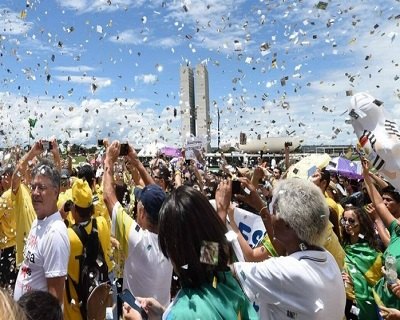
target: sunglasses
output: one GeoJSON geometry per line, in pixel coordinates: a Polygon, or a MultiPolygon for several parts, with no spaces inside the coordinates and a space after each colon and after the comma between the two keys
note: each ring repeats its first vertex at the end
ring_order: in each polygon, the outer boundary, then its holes
{"type": "Polygon", "coordinates": [[[357,223],[356,222],[353,218],[344,218],[344,217],[340,219],[340,223],[344,226],[348,223],[351,226],[355,226],[359,224],[357,223]]]}

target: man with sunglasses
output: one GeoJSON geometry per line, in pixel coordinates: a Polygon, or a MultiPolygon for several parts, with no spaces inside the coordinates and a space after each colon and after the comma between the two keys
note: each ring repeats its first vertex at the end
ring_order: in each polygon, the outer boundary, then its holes
{"type": "MultiPolygon", "coordinates": [[[[20,268],[17,279],[14,294],[14,299],[17,300],[25,293],[32,290],[38,290],[47,291],[54,295],[62,305],[65,279],[67,272],[68,262],[70,251],[70,245],[66,227],[60,214],[57,207],[57,200],[60,189],[60,174],[59,169],[50,161],[44,160],[33,168],[31,179],[31,202],[36,214],[36,218],[33,222],[25,243],[24,252],[24,259],[20,268]]],[[[51,151],[55,161],[59,166],[60,162],[58,148],[55,138],[47,148],[43,141],[36,142],[30,150],[22,159],[18,164],[12,178],[12,189],[15,194],[21,186],[21,178],[29,162],[44,152],[51,151]]]]}

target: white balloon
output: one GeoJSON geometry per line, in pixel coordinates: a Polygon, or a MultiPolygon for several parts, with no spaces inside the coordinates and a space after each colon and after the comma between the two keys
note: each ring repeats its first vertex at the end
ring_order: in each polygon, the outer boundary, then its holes
{"type": "Polygon", "coordinates": [[[385,179],[395,187],[397,191],[400,191],[400,132],[397,125],[384,111],[382,103],[366,92],[361,92],[354,95],[351,99],[351,104],[349,108],[349,114],[351,117],[351,123],[359,140],[359,142],[366,156],[371,163],[385,178],[385,179]]]}

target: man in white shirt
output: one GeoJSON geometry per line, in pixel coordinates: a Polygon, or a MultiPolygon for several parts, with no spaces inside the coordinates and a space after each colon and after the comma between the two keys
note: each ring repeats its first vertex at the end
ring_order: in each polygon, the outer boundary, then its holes
{"type": "Polygon", "coordinates": [[[138,200],[136,221],[130,217],[117,199],[115,191],[113,178],[114,172],[113,167],[118,157],[120,150],[120,146],[119,142],[115,141],[107,148],[103,181],[104,185],[104,199],[112,219],[112,233],[119,242],[125,258],[123,288],[127,288],[132,292],[134,296],[147,297],[152,297],[159,301],[164,306],[170,303],[170,292],[172,273],[172,263],[162,254],[158,241],[158,215],[165,198],[165,193],[151,178],[146,171],[142,164],[137,158],[135,151],[129,145],[129,151],[127,157],[138,170],[142,178],[146,185],[143,189],[135,192],[136,200],[138,200]]]}
{"type": "MultiPolygon", "coordinates": [[[[70,251],[70,246],[66,227],[60,214],[57,208],[57,200],[60,188],[60,174],[50,161],[43,161],[34,168],[32,172],[31,191],[31,200],[37,217],[33,222],[24,247],[24,259],[20,268],[17,279],[14,294],[14,299],[17,300],[25,293],[31,290],[40,290],[47,291],[54,295],[62,305],[65,279],[67,272],[68,263],[70,251]]],[[[20,170],[26,168],[27,163],[43,152],[43,144],[39,140],[32,148],[22,159],[16,169],[13,176],[13,190],[19,187],[21,175],[20,170]]],[[[57,144],[53,140],[53,147],[58,148],[57,144]]]]}

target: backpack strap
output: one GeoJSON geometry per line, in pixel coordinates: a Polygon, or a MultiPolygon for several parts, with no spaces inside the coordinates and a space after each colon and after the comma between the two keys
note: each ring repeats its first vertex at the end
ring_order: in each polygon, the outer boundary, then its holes
{"type": "MultiPolygon", "coordinates": [[[[72,226],[73,231],[76,233],[81,242],[83,246],[84,247],[86,243],[88,238],[88,234],[85,229],[85,227],[79,224],[76,224],[72,226]]],[[[92,219],[93,226],[93,228],[95,223],[93,223],[95,220],[96,219],[92,219]]],[[[77,255],[76,259],[78,257],[77,255]]],[[[97,229],[97,224],[96,227],[97,229]]]]}
{"type": "MultiPolygon", "coordinates": [[[[78,280],[80,277],[81,269],[81,265],[83,257],[83,251],[89,235],[86,231],[84,226],[79,224],[74,224],[71,228],[75,233],[78,237],[82,244],[82,254],[74,257],[78,260],[79,266],[78,271],[79,269],[79,275],[78,280]]],[[[69,281],[73,286],[78,297],[79,302],[78,300],[76,303],[80,304],[82,299],[81,299],[80,295],[79,286],[79,280],[77,284],[68,274],[67,276],[65,285],[66,287],[67,300],[69,304],[70,303],[72,299],[71,292],[69,284],[69,281]]],[[[92,232],[94,227],[97,229],[97,226],[96,219],[92,219],[92,232]]],[[[80,308],[81,309],[81,313],[85,314],[87,310],[83,310],[80,308]]]]}

